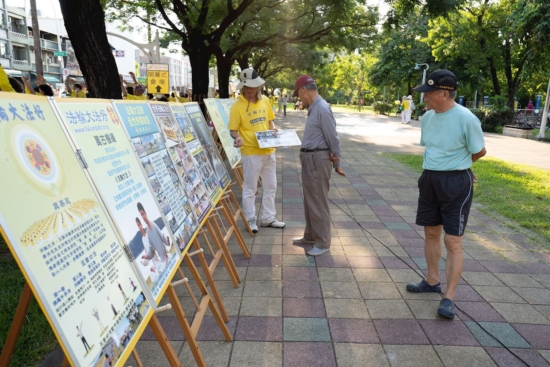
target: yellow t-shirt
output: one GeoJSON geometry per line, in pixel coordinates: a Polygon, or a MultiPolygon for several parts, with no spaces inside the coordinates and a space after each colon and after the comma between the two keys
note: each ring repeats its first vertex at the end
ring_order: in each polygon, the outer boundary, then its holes
{"type": "Polygon", "coordinates": [[[249,103],[241,94],[233,105],[230,110],[229,125],[229,130],[237,130],[243,141],[243,145],[241,148],[241,153],[243,156],[254,155],[265,155],[273,153],[276,150],[273,148],[260,148],[254,132],[269,131],[269,121],[275,120],[275,117],[269,101],[267,97],[263,96],[263,98],[255,103],[249,103]]]}
{"type": "Polygon", "coordinates": [[[410,108],[410,100],[406,99],[403,102],[404,111],[405,110],[409,110],[410,108]]]}
{"type": "Polygon", "coordinates": [[[86,95],[84,91],[79,91],[77,95],[74,90],[71,90],[71,97],[74,98],[86,98],[86,95]]]}
{"type": "Polygon", "coordinates": [[[148,95],[144,94],[140,96],[136,96],[131,94],[127,94],[124,98],[124,99],[129,100],[147,100],[147,96],[148,95]]]}
{"type": "Polygon", "coordinates": [[[1,65],[0,66],[0,89],[5,92],[16,92],[11,85],[9,81],[8,76],[1,65]]]}

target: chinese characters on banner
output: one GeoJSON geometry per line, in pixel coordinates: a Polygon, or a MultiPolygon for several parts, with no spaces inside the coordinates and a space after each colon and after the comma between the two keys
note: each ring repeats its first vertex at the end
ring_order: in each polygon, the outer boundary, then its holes
{"type": "Polygon", "coordinates": [[[231,168],[235,168],[241,160],[241,154],[239,149],[233,146],[234,141],[230,134],[228,127],[228,116],[222,110],[216,99],[204,99],[205,104],[212,120],[217,133],[230,164],[231,168]]]}
{"type": "MultiPolygon", "coordinates": [[[[56,104],[68,130],[88,165],[88,170],[107,206],[134,259],[134,263],[158,304],[165,288],[181,262],[181,256],[173,244],[168,230],[159,210],[159,205],[167,219],[172,213],[182,209],[179,205],[173,210],[166,199],[166,190],[158,190],[159,186],[157,176],[150,178],[155,195],[151,191],[141,170],[140,163],[133,153],[133,149],[124,132],[122,124],[109,100],[93,99],[84,103],[70,99],[60,99],[56,104]],[[85,116],[96,114],[102,119],[85,118],[85,116]]],[[[136,129],[142,129],[138,116],[128,116],[136,129]]]]}
{"type": "Polygon", "coordinates": [[[230,183],[230,177],[220,156],[212,136],[199,106],[196,102],[192,102],[183,105],[170,103],[170,107],[183,131],[182,122],[186,122],[191,121],[192,129],[196,135],[211,166],[213,167],[221,188],[225,190],[230,183]]]}
{"type": "Polygon", "coordinates": [[[184,251],[190,243],[192,237],[198,228],[198,224],[195,214],[201,214],[194,211],[191,194],[187,195],[179,179],[182,169],[172,163],[165,145],[162,133],[157,128],[146,102],[130,101],[116,101],[114,104],[122,119],[125,128],[131,140],[135,150],[162,210],[179,248],[184,251]]]}
{"type": "MultiPolygon", "coordinates": [[[[113,229],[47,99],[41,96],[30,96],[11,93],[0,93],[0,135],[4,149],[0,150],[0,171],[2,175],[0,182],[0,225],[13,254],[17,259],[24,275],[44,313],[49,320],[67,356],[73,365],[86,366],[103,366],[107,358],[114,365],[122,365],[146,326],[145,321],[151,317],[152,309],[113,229]]],[[[78,115],[79,121],[96,121],[98,126],[109,125],[108,117],[101,112],[88,109],[78,115]]],[[[94,133],[102,136],[105,141],[113,139],[108,130],[101,129],[94,133]]]]}
{"type": "MultiPolygon", "coordinates": [[[[205,179],[185,142],[185,138],[167,103],[161,102],[152,102],[149,106],[166,140],[169,156],[187,193],[193,209],[200,222],[205,218],[212,206],[209,195],[210,193],[204,182],[205,179]]],[[[190,138],[190,141],[196,140],[195,134],[190,131],[185,131],[185,136],[190,138]]],[[[213,185],[215,189],[218,186],[214,179],[213,185]]],[[[211,168],[209,172],[213,171],[211,168]]]]}

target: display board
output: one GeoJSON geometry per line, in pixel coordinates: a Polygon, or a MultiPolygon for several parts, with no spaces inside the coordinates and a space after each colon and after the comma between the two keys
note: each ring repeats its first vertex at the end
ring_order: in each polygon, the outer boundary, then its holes
{"type": "Polygon", "coordinates": [[[291,129],[287,129],[285,130],[269,130],[261,132],[255,132],[256,138],[258,142],[260,148],[274,148],[278,147],[299,146],[302,144],[295,130],[291,129]]]}
{"type": "MultiPolygon", "coordinates": [[[[183,186],[188,195],[195,214],[201,223],[212,207],[212,203],[209,196],[209,189],[205,184],[205,179],[202,174],[191,153],[186,145],[183,133],[171,112],[167,103],[163,102],[153,102],[148,104],[165,140],[168,156],[172,163],[176,168],[180,182],[183,186]]],[[[210,183],[210,188],[214,189],[210,183]]]]}
{"type": "Polygon", "coordinates": [[[223,192],[230,182],[230,177],[213,144],[213,138],[207,126],[201,110],[197,103],[193,102],[184,105],[171,103],[170,107],[178,123],[178,126],[184,131],[185,143],[202,173],[205,184],[209,189],[215,188],[210,192],[210,196],[213,203],[217,203],[223,192]]]}
{"type": "MultiPolygon", "coordinates": [[[[131,264],[125,254],[121,243],[101,203],[89,181],[47,98],[43,97],[0,92],[0,138],[3,147],[0,151],[0,204],[0,227],[11,251],[71,364],[81,366],[122,365],[137,342],[153,312],[131,264]]],[[[112,123],[107,115],[90,110],[78,117],[80,121],[96,119],[107,125],[112,123]]]]}
{"type": "Polygon", "coordinates": [[[134,147],[134,152],[140,161],[158,199],[162,201],[161,208],[168,213],[165,216],[170,228],[174,234],[177,243],[182,253],[186,252],[199,225],[197,219],[207,212],[194,204],[198,201],[194,198],[201,192],[185,192],[179,177],[183,174],[183,166],[175,166],[172,162],[167,149],[164,135],[159,130],[148,107],[148,103],[144,101],[119,101],[113,103],[121,118],[127,134],[131,140],[134,147]]]}
{"type": "Polygon", "coordinates": [[[232,106],[236,101],[235,97],[230,99],[216,99],[216,103],[217,103],[221,112],[222,117],[227,126],[229,125],[229,121],[230,111],[232,106]]]}
{"type": "MultiPolygon", "coordinates": [[[[72,99],[58,99],[55,104],[70,135],[84,158],[93,181],[111,214],[138,271],[147,286],[156,304],[161,300],[165,290],[181,262],[181,255],[174,243],[173,238],[166,225],[170,219],[182,216],[183,209],[173,187],[163,185],[163,176],[159,174],[144,176],[140,162],[133,153],[134,148],[126,136],[121,122],[112,105],[110,100],[90,99],[79,101],[72,99]]],[[[146,151],[145,146],[154,151],[155,144],[162,145],[161,142],[145,145],[140,142],[141,152],[146,151]]]]}
{"type": "Polygon", "coordinates": [[[241,154],[239,149],[233,146],[234,141],[230,134],[228,127],[228,117],[229,115],[222,111],[221,104],[217,102],[218,99],[211,98],[209,99],[204,99],[204,101],[221,143],[229,161],[231,168],[235,168],[241,161],[241,154]]]}

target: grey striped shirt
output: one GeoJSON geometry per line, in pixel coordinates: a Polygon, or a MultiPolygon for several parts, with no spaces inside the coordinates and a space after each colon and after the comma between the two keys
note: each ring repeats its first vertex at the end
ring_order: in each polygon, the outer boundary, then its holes
{"type": "MultiPolygon", "coordinates": [[[[318,96],[312,104],[308,108],[308,116],[302,140],[301,148],[308,149],[324,149],[329,148],[335,157],[340,157],[340,140],[336,131],[336,122],[330,107],[324,99],[318,96]]],[[[340,166],[340,162],[334,165],[335,168],[340,166]]]]}

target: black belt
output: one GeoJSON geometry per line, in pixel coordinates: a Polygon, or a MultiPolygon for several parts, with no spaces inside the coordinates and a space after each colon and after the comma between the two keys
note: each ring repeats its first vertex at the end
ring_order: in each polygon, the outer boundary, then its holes
{"type": "Polygon", "coordinates": [[[309,149],[308,149],[302,148],[301,147],[300,152],[310,152],[327,151],[331,149],[327,148],[323,148],[309,149]]]}

